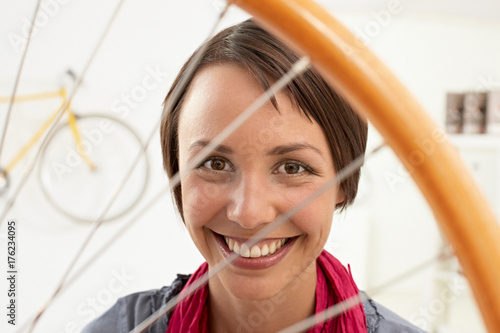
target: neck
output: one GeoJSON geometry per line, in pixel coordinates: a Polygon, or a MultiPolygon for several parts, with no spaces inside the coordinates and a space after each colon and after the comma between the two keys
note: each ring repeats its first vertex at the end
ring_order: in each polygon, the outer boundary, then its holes
{"type": "Polygon", "coordinates": [[[270,298],[261,300],[244,300],[236,298],[228,292],[217,278],[213,279],[209,282],[209,332],[235,332],[239,333],[270,332],[276,332],[294,324],[314,314],[315,310],[315,296],[317,275],[315,261],[304,271],[276,295],[270,298]]]}

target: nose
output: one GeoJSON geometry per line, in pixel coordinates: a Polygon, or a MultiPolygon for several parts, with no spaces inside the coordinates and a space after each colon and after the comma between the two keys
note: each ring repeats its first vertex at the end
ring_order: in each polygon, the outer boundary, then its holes
{"type": "Polygon", "coordinates": [[[226,210],[226,215],[229,220],[239,224],[243,229],[252,229],[264,224],[272,222],[277,216],[276,201],[276,197],[273,192],[269,183],[261,177],[254,174],[242,176],[235,185],[230,196],[230,201],[226,210]]]}

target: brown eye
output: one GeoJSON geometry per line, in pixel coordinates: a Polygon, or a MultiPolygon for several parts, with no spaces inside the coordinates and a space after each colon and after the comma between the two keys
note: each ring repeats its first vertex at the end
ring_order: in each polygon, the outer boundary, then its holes
{"type": "Polygon", "coordinates": [[[303,167],[300,165],[296,163],[285,163],[279,168],[282,169],[283,167],[283,171],[288,174],[296,174],[302,171],[303,167]]]}
{"type": "Polygon", "coordinates": [[[211,165],[211,169],[215,170],[220,171],[224,170],[226,165],[225,161],[221,160],[211,160],[210,167],[211,165]]]}
{"type": "Polygon", "coordinates": [[[225,161],[221,159],[211,158],[213,159],[206,160],[203,165],[203,167],[209,170],[220,171],[229,171],[230,169],[230,165],[225,161]]]}

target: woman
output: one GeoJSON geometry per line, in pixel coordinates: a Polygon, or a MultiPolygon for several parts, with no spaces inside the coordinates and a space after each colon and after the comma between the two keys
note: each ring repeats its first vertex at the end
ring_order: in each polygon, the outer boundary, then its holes
{"type": "MultiPolygon", "coordinates": [[[[366,151],[367,125],[334,90],[330,88],[313,68],[294,79],[283,91],[276,94],[206,158],[197,168],[188,172],[173,192],[176,205],[193,241],[206,260],[192,276],[179,275],[170,287],[123,297],[106,313],[87,327],[85,332],[128,332],[198,278],[234,252],[238,258],[149,329],[153,332],[276,332],[357,294],[358,290],[349,272],[331,255],[323,249],[328,237],[335,209],[345,209],[356,198],[359,170],[347,178],[336,188],[331,188],[256,244],[250,248],[244,243],[334,177],[336,173],[366,151]]],[[[187,87],[164,119],[161,130],[164,166],[170,178],[179,171],[186,170],[186,165],[213,139],[274,82],[287,72],[299,58],[295,53],[252,21],[248,20],[221,32],[208,41],[200,62],[187,87]]],[[[418,330],[369,299],[337,317],[315,326],[309,332],[418,332],[418,330]]],[[[187,66],[194,60],[192,56],[181,70],[168,95],[167,100],[186,73],[187,66]]]]}

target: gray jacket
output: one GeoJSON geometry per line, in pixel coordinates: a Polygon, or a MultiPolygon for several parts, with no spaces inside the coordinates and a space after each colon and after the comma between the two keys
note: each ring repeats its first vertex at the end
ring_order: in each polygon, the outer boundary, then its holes
{"type": "MultiPolygon", "coordinates": [[[[190,276],[179,274],[170,287],[164,287],[160,289],[136,293],[119,299],[116,304],[105,313],[93,321],[84,328],[82,333],[128,333],[153,313],[164,306],[168,301],[179,293],[186,283],[190,276]]],[[[368,298],[363,304],[366,317],[367,327],[368,333],[425,333],[387,309],[368,298]]],[[[165,333],[169,319],[168,313],[158,320],[154,325],[149,328],[148,333],[165,333]]]]}

